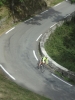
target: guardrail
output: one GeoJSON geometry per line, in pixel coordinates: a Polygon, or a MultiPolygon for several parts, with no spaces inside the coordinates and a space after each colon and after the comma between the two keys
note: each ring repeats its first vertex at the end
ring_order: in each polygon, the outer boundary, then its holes
{"type": "Polygon", "coordinates": [[[70,14],[69,14],[66,16],[60,21],[52,26],[45,32],[40,41],[40,49],[42,56],[47,56],[49,60],[49,63],[50,67],[54,69],[54,71],[58,71],[64,76],[66,76],[71,79],[75,82],[75,73],[69,70],[55,62],[50,56],[49,57],[46,51],[45,52],[44,44],[48,38],[54,31],[57,27],[61,26],[64,22],[68,22],[71,21],[72,18],[75,17],[75,12],[74,12],[70,14]]]}

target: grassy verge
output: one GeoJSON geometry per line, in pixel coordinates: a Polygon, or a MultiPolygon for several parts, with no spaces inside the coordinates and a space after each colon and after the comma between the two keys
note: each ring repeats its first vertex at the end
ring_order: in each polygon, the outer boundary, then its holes
{"type": "Polygon", "coordinates": [[[8,15],[9,13],[8,8],[4,6],[2,7],[0,7],[0,19],[1,19],[8,15]]]}
{"type": "Polygon", "coordinates": [[[9,10],[6,6],[2,6],[1,8],[0,6],[0,22],[1,20],[0,25],[0,35],[7,31],[8,30],[16,24],[18,23],[13,23],[13,19],[9,10]],[[6,19],[6,20],[2,22],[1,19],[4,19],[5,17],[6,19]],[[6,18],[6,17],[7,17],[8,18],[6,18]]]}
{"type": "Polygon", "coordinates": [[[23,88],[19,86],[15,83],[11,81],[5,76],[4,75],[0,70],[0,100],[50,100],[50,99],[43,97],[32,92],[26,89],[23,89],[23,88]]]}
{"type": "Polygon", "coordinates": [[[47,4],[48,7],[54,6],[55,5],[65,0],[45,0],[47,4]]]}
{"type": "Polygon", "coordinates": [[[13,18],[12,17],[8,17],[6,21],[2,22],[2,24],[0,28],[0,35],[7,31],[8,30],[13,27],[17,24],[19,23],[13,23],[13,18]]]}

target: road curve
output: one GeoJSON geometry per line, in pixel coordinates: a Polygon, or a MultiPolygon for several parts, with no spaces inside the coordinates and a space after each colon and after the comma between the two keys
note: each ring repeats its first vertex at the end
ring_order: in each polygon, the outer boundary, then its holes
{"type": "Polygon", "coordinates": [[[13,79],[16,83],[33,91],[37,93],[52,99],[53,100],[75,100],[75,86],[71,86],[71,85],[56,77],[47,69],[46,69],[44,73],[41,73],[40,70],[38,70],[36,69],[37,65],[37,61],[40,57],[38,50],[38,41],[39,39],[46,30],[51,26],[60,20],[68,14],[74,11],[75,10],[75,6],[73,3],[72,5],[68,2],[64,1],[58,5],[53,7],[30,19],[22,23],[21,23],[10,30],[8,31],[4,34],[0,36],[0,67],[13,79]]]}

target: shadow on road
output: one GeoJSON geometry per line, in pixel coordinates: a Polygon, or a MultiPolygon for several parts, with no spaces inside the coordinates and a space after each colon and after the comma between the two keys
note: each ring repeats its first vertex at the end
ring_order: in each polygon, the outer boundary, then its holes
{"type": "Polygon", "coordinates": [[[64,17],[63,15],[62,17],[61,12],[59,12],[52,8],[49,9],[49,10],[38,15],[37,15],[31,19],[30,19],[24,23],[27,24],[39,25],[43,24],[41,22],[46,19],[51,19],[51,17],[53,22],[57,22],[64,17]]]}

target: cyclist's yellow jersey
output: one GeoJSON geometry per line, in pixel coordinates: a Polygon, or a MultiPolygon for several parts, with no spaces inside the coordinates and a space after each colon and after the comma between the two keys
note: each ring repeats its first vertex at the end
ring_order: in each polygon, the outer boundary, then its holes
{"type": "Polygon", "coordinates": [[[48,58],[44,57],[43,57],[42,61],[44,61],[42,62],[48,64],[48,58]]]}

